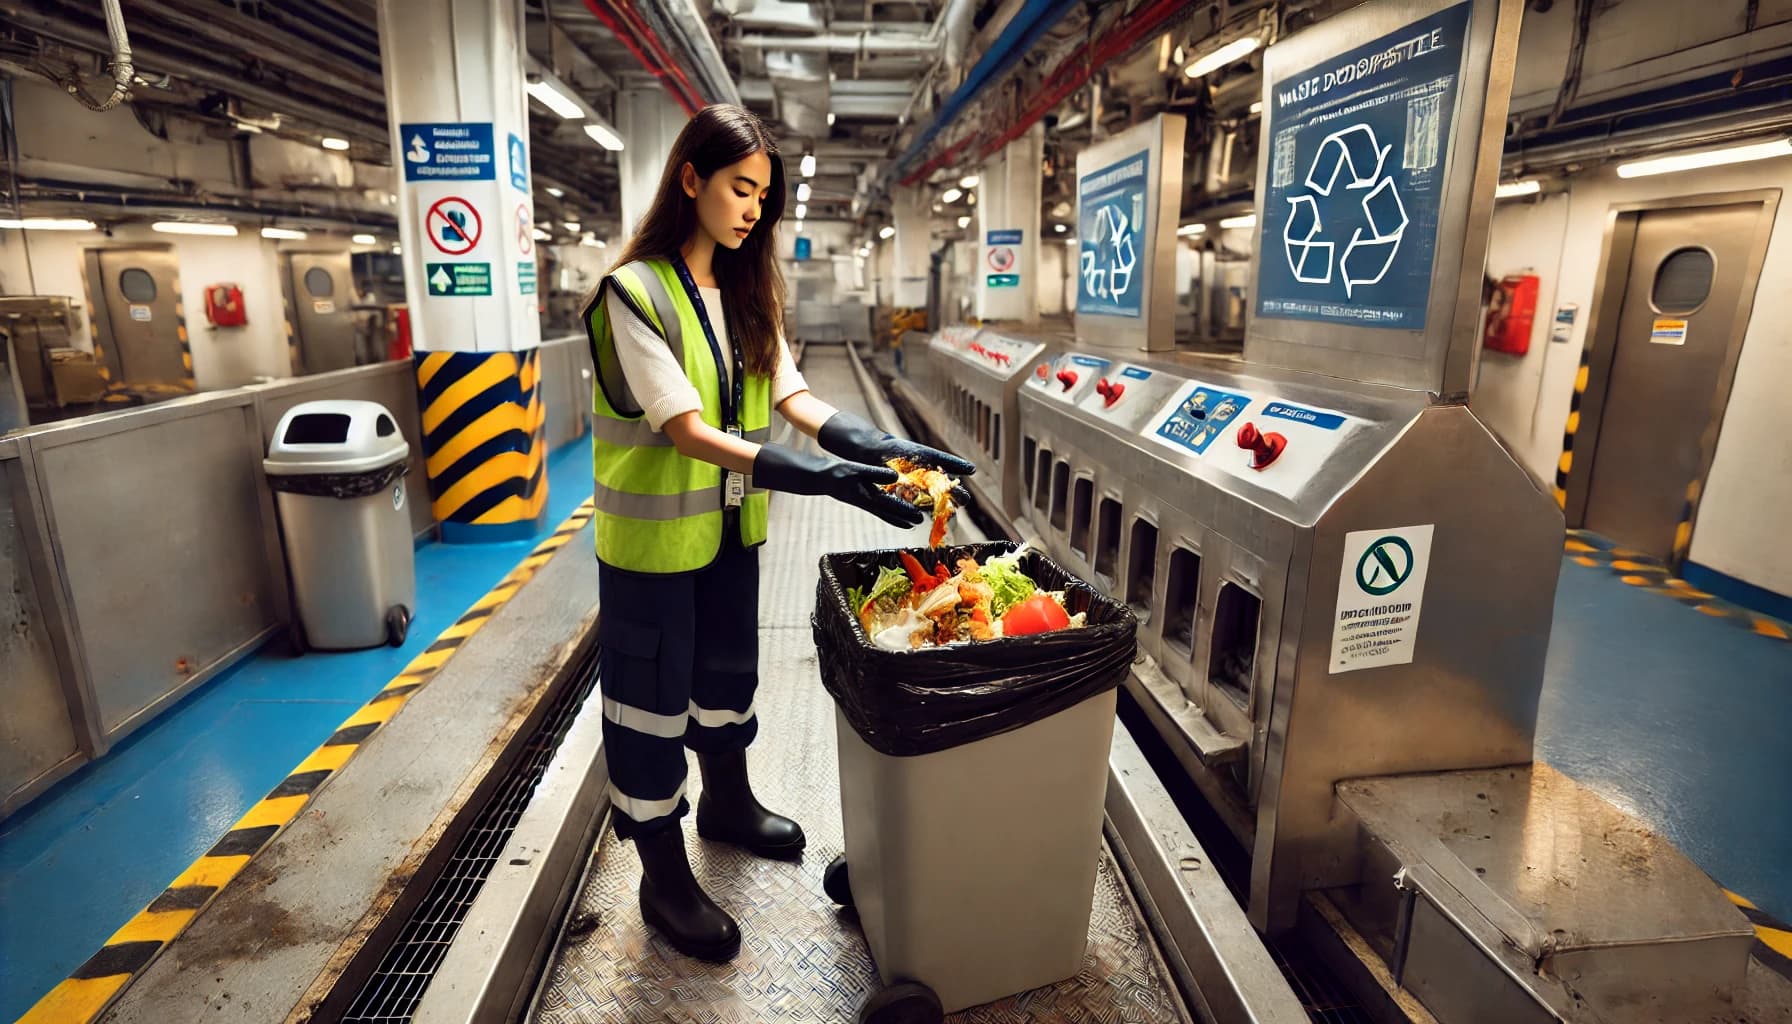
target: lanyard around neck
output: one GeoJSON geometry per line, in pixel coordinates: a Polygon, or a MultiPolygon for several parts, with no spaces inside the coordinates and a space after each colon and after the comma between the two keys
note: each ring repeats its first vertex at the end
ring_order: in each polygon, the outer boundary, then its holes
{"type": "MultiPolygon", "coordinates": [[[[683,288],[693,306],[712,353],[718,375],[724,374],[720,345],[716,334],[707,313],[706,304],[682,255],[675,254],[671,261],[683,288]]],[[[738,426],[744,401],[744,359],[741,346],[738,342],[731,345],[733,368],[729,387],[724,389],[722,393],[724,426],[738,426]]]]}

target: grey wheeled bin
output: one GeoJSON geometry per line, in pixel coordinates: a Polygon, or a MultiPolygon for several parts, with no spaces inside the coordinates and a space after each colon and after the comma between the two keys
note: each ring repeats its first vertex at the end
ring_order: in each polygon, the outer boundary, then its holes
{"type": "Polygon", "coordinates": [[[416,601],[413,536],[403,477],[408,469],[409,447],[391,414],[378,403],[359,401],[316,401],[295,406],[278,422],[264,467],[275,493],[304,644],[317,649],[340,650],[404,644],[416,601]]]}
{"type": "MultiPolygon", "coordinates": [[[[814,625],[824,685],[835,699],[845,854],[827,867],[823,888],[836,903],[854,907],[884,986],[860,1011],[861,1024],[930,1024],[953,1012],[1073,977],[1083,968],[1102,840],[1103,807],[1118,685],[1134,658],[1136,622],[1128,610],[1035,553],[1021,566],[1042,588],[1064,592],[1069,610],[1087,615],[1084,629],[909,652],[880,651],[866,640],[844,598],[845,583],[866,584],[884,567],[895,568],[896,551],[824,555],[814,625]]],[[[1013,545],[987,544],[918,554],[924,564],[1005,553],[1013,545]]]]}

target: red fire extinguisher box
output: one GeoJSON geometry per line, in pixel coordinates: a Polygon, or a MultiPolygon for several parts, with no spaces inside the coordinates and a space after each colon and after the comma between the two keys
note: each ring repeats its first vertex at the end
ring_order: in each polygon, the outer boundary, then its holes
{"type": "Polygon", "coordinates": [[[206,286],[205,291],[205,311],[208,322],[215,327],[240,327],[246,325],[247,320],[243,294],[239,286],[232,283],[223,283],[206,286]]]}
{"type": "Polygon", "coordinates": [[[1540,278],[1533,273],[1504,276],[1496,285],[1486,313],[1484,328],[1485,348],[1522,357],[1528,352],[1540,288],[1540,278]]]}

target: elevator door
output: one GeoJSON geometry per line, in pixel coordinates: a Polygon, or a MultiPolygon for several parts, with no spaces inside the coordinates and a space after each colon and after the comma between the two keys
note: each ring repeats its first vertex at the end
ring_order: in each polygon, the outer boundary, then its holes
{"type": "Polygon", "coordinates": [[[1585,527],[1666,560],[1671,558],[1690,483],[1701,478],[1703,441],[1708,425],[1721,416],[1728,396],[1718,392],[1724,369],[1742,324],[1736,322],[1759,218],[1768,215],[1759,202],[1651,211],[1639,215],[1590,476],[1585,527]]]}
{"type": "Polygon", "coordinates": [[[293,253],[285,257],[288,266],[287,285],[301,365],[294,372],[313,374],[356,366],[355,330],[351,310],[354,301],[350,256],[346,253],[293,253]]]}
{"type": "Polygon", "coordinates": [[[106,308],[107,346],[114,369],[126,385],[192,388],[193,374],[181,335],[178,266],[174,252],[164,249],[100,249],[97,262],[106,308]]]}

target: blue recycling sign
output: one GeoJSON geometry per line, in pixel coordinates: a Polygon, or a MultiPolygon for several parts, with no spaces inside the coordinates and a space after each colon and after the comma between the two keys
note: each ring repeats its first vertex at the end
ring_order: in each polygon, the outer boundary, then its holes
{"type": "Polygon", "coordinates": [[[1460,3],[1311,68],[1271,82],[1267,187],[1259,203],[1258,316],[1407,330],[1424,329],[1450,139],[1472,4],[1460,3]]]}
{"type": "Polygon", "coordinates": [[[492,124],[488,122],[467,122],[463,123],[416,123],[400,125],[400,138],[403,149],[402,161],[405,181],[455,181],[496,180],[496,159],[492,124]]]}
{"type": "Polygon", "coordinates": [[[1077,311],[1136,318],[1142,315],[1146,262],[1145,220],[1150,153],[1145,150],[1078,179],[1079,237],[1079,259],[1077,271],[1077,311]]]}

